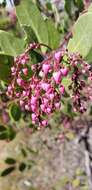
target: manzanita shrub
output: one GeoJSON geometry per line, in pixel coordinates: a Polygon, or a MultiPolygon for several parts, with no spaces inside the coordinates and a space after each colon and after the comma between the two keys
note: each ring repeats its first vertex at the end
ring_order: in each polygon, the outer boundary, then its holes
{"type": "MultiPolygon", "coordinates": [[[[52,4],[46,4],[47,7],[49,7],[47,12],[44,11],[44,7],[39,7],[38,1],[26,0],[21,0],[19,4],[15,7],[16,15],[16,22],[20,28],[16,36],[13,32],[0,30],[0,76],[1,84],[4,88],[4,92],[6,95],[4,104],[2,104],[2,108],[9,109],[9,114],[17,124],[23,112],[24,113],[29,114],[32,125],[39,129],[43,128],[49,125],[49,118],[57,111],[63,110],[63,107],[66,106],[67,99],[71,108],[73,109],[69,111],[75,114],[83,114],[89,108],[89,102],[91,106],[92,94],[92,87],[91,83],[92,79],[92,65],[91,67],[92,59],[92,5],[88,6],[90,2],[85,0],[85,4],[83,0],[77,1],[73,0],[69,1],[65,0],[65,9],[72,23],[76,18],[77,20],[73,27],[72,32],[65,28],[61,29],[60,21],[55,25],[54,23],[57,19],[57,14],[53,16],[53,8],[52,4]],[[75,8],[72,16],[72,3],[75,8]],[[80,12],[86,8],[86,11],[80,14],[80,12]],[[69,32],[66,36],[65,31],[69,32]],[[49,14],[49,18],[46,16],[49,14]],[[63,36],[65,35],[63,40],[63,36]]],[[[2,134],[1,135],[1,139],[6,139],[7,135],[7,128],[0,125],[2,134]]],[[[14,131],[9,127],[8,136],[8,140],[13,139],[14,135],[14,131]]],[[[7,123],[9,119],[6,110],[3,115],[5,123],[7,123]]],[[[2,98],[2,92],[0,92],[2,98]]]]}
{"type": "Polygon", "coordinates": [[[8,87],[7,94],[10,98],[15,99],[19,102],[20,105],[22,110],[26,110],[30,112],[32,115],[32,124],[36,124],[40,127],[42,127],[47,126],[48,122],[48,118],[47,117],[49,116],[58,109],[59,110],[62,106],[62,95],[63,97],[66,89],[66,87],[63,83],[63,78],[68,78],[70,81],[69,89],[71,90],[70,94],[70,98],[72,98],[74,111],[78,111],[78,112],[82,113],[86,111],[85,102],[91,98],[92,98],[91,96],[86,96],[88,95],[83,94],[83,90],[88,84],[89,83],[84,80],[92,79],[91,67],[83,59],[78,53],[69,53],[68,50],[62,47],[57,50],[44,55],[43,60],[43,61],[33,64],[30,65],[31,59],[29,55],[32,51],[41,48],[42,44],[31,43],[27,48],[24,53],[15,58],[13,67],[11,67],[11,72],[12,78],[11,82],[8,87]]]}
{"type": "Polygon", "coordinates": [[[23,0],[16,8],[16,13],[18,21],[20,25],[21,31],[21,38],[17,37],[10,33],[2,30],[0,32],[0,46],[1,50],[0,55],[0,63],[1,67],[0,72],[0,79],[8,83],[8,87],[6,93],[9,98],[18,103],[22,111],[30,112],[32,121],[33,124],[39,127],[43,127],[48,125],[48,118],[57,110],[61,110],[63,98],[67,98],[66,94],[69,96],[72,103],[73,112],[77,112],[84,113],[87,108],[87,100],[89,101],[92,99],[91,92],[89,96],[87,89],[91,89],[90,84],[91,84],[90,80],[92,79],[91,68],[90,64],[92,55],[91,53],[92,45],[91,41],[92,31],[91,27],[92,15],[92,10],[91,5],[86,13],[82,14],[78,19],[74,26],[74,28],[70,35],[60,42],[61,35],[56,28],[52,19],[44,18],[41,14],[37,6],[33,1],[29,0],[27,1],[23,0]],[[72,33],[72,39],[68,40],[71,35],[72,33]],[[87,25],[84,31],[84,28],[87,21],[87,25]]]}

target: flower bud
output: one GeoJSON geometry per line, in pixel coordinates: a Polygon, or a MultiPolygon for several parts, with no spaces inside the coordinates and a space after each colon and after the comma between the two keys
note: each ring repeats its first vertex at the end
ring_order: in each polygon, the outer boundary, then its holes
{"type": "Polygon", "coordinates": [[[65,87],[62,85],[59,89],[59,90],[61,93],[63,95],[65,91],[65,87]]]}
{"type": "Polygon", "coordinates": [[[59,84],[60,83],[62,78],[62,74],[61,71],[57,71],[59,72],[54,72],[53,75],[54,81],[55,79],[56,84],[59,84]]]}
{"type": "Polygon", "coordinates": [[[28,74],[28,69],[27,68],[23,68],[22,70],[24,75],[27,76],[28,74]]]}
{"type": "Polygon", "coordinates": [[[41,123],[43,127],[47,126],[48,125],[48,121],[47,120],[43,120],[41,123]]]}
{"type": "Polygon", "coordinates": [[[61,72],[63,76],[67,76],[68,72],[68,68],[63,68],[62,67],[61,72]]]}
{"type": "Polygon", "coordinates": [[[53,55],[55,56],[55,60],[58,62],[60,62],[61,56],[61,52],[57,52],[53,55]]]}
{"type": "Polygon", "coordinates": [[[42,69],[45,74],[49,74],[48,73],[51,68],[51,65],[49,64],[43,64],[42,69]]]}

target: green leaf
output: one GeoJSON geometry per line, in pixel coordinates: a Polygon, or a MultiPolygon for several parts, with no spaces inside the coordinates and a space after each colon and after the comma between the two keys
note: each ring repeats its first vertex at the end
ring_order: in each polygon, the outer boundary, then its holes
{"type": "Polygon", "coordinates": [[[27,150],[34,155],[38,155],[38,151],[36,150],[34,150],[29,147],[27,147],[27,150]]]}
{"type": "Polygon", "coordinates": [[[23,26],[26,36],[25,34],[25,40],[27,43],[34,42],[38,42],[35,34],[30,26],[23,26]]]}
{"type": "Polygon", "coordinates": [[[18,105],[14,103],[14,104],[11,105],[10,110],[10,115],[13,119],[15,121],[19,121],[21,117],[21,111],[18,105]]]}
{"type": "Polygon", "coordinates": [[[0,135],[0,140],[13,140],[15,138],[16,134],[14,130],[10,127],[1,126],[0,135]]]}
{"type": "Polygon", "coordinates": [[[46,8],[50,11],[52,11],[52,3],[50,2],[46,2],[46,8]]]}
{"type": "Polygon", "coordinates": [[[5,163],[9,164],[10,165],[17,163],[16,162],[16,160],[12,158],[6,158],[5,163]]]}
{"type": "Polygon", "coordinates": [[[20,162],[19,169],[21,172],[25,170],[26,169],[26,165],[23,161],[21,164],[20,162]]]}
{"type": "Polygon", "coordinates": [[[76,17],[77,16],[76,13],[79,14],[79,12],[80,12],[84,9],[84,5],[83,0],[65,0],[65,9],[70,18],[73,19],[74,15],[76,17]]]}
{"type": "Polygon", "coordinates": [[[74,13],[75,9],[73,0],[68,1],[70,0],[65,0],[65,9],[70,18],[71,18],[74,13]]]}
{"type": "Polygon", "coordinates": [[[56,29],[54,24],[52,20],[51,19],[47,19],[46,21],[48,33],[48,39],[49,37],[48,41],[49,39],[49,44],[50,48],[54,49],[58,47],[60,43],[60,40],[61,36],[57,29],[56,29]]]}
{"type": "Polygon", "coordinates": [[[7,140],[8,139],[7,132],[4,132],[0,133],[0,140],[7,140]]]}
{"type": "Polygon", "coordinates": [[[8,175],[14,171],[15,169],[15,167],[11,166],[13,167],[10,167],[1,172],[1,176],[3,177],[8,175]]]}
{"type": "Polygon", "coordinates": [[[0,125],[0,133],[5,131],[6,128],[4,127],[6,126],[0,125]]]}
{"type": "Polygon", "coordinates": [[[7,131],[7,135],[8,133],[7,137],[9,141],[10,139],[10,141],[14,139],[16,136],[16,132],[12,129],[14,128],[9,127],[7,131]]]}
{"type": "Polygon", "coordinates": [[[84,5],[83,0],[75,0],[75,3],[79,10],[80,11],[82,11],[84,9],[84,5]]]}
{"type": "Polygon", "coordinates": [[[39,62],[43,61],[44,59],[42,55],[36,51],[32,50],[30,53],[31,59],[31,63],[33,64],[37,64],[39,62]]]}
{"type": "Polygon", "coordinates": [[[0,53],[0,80],[2,80],[6,82],[9,82],[11,78],[10,75],[11,77],[11,66],[13,65],[14,61],[13,57],[8,55],[5,55],[0,53]]]}
{"type": "Polygon", "coordinates": [[[37,38],[39,43],[49,44],[48,43],[48,34],[46,25],[44,20],[39,10],[36,5],[36,4],[33,3],[32,0],[26,0],[28,1],[22,0],[19,6],[16,7],[16,11],[17,15],[19,21],[23,28],[23,26],[30,26],[35,34],[37,38]]]}
{"type": "Polygon", "coordinates": [[[27,157],[27,153],[25,149],[23,148],[22,147],[21,152],[23,156],[23,157],[27,157]]]}
{"type": "Polygon", "coordinates": [[[78,52],[84,57],[82,58],[86,58],[88,61],[92,61],[92,9],[86,13],[81,15],[78,19],[73,28],[73,37],[74,38],[70,39],[68,46],[68,50],[71,52],[78,52]]]}
{"type": "Polygon", "coordinates": [[[7,135],[8,137],[7,132],[7,128],[5,126],[1,125],[0,128],[0,140],[4,140],[7,139],[7,135]]]}
{"type": "Polygon", "coordinates": [[[15,36],[11,34],[2,30],[0,30],[0,51],[4,54],[12,56],[16,56],[21,53],[22,53],[24,49],[25,43],[23,39],[20,39],[16,37],[13,37],[15,36]]]}
{"type": "Polygon", "coordinates": [[[0,30],[7,30],[7,28],[11,26],[11,22],[9,16],[8,18],[4,18],[0,19],[0,30]]]}

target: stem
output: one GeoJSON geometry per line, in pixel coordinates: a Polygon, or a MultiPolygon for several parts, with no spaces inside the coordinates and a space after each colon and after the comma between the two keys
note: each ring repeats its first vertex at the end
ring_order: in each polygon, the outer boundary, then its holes
{"type": "Polygon", "coordinates": [[[26,48],[25,53],[29,53],[30,50],[33,50],[41,47],[42,46],[46,47],[52,51],[51,47],[48,46],[48,45],[41,43],[33,43],[35,44],[34,47],[30,47],[30,45],[26,48]]]}
{"type": "Polygon", "coordinates": [[[52,48],[45,44],[41,43],[38,45],[46,47],[51,50],[52,50],[52,48]]]}
{"type": "Polygon", "coordinates": [[[61,43],[60,48],[64,48],[62,47],[67,44],[69,40],[72,36],[72,32],[68,32],[64,38],[63,42],[61,43]]]}

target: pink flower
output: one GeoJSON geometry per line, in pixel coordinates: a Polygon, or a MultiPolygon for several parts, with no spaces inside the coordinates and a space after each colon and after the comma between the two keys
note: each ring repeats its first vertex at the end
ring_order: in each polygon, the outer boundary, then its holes
{"type": "Polygon", "coordinates": [[[50,107],[47,107],[46,112],[48,114],[50,114],[52,110],[50,107]]]}
{"type": "Polygon", "coordinates": [[[63,68],[62,67],[61,72],[63,76],[67,76],[68,72],[68,68],[63,68]]]}
{"type": "Polygon", "coordinates": [[[11,85],[9,85],[8,88],[8,92],[12,92],[12,88],[13,89],[11,85]]]}
{"type": "Polygon", "coordinates": [[[58,62],[60,62],[61,56],[61,52],[57,52],[53,55],[55,56],[55,60],[58,62]]]}
{"type": "Polygon", "coordinates": [[[37,112],[37,108],[36,105],[31,105],[31,108],[32,112],[37,112]]]}
{"type": "Polygon", "coordinates": [[[23,68],[22,70],[24,75],[27,76],[28,74],[28,69],[27,68],[23,68]]]}
{"type": "Polygon", "coordinates": [[[19,62],[23,65],[25,65],[29,60],[29,56],[28,55],[24,53],[25,54],[21,54],[20,57],[20,58],[19,62]]]}
{"type": "Polygon", "coordinates": [[[23,84],[23,80],[20,78],[17,79],[17,84],[20,86],[24,85],[23,84]]]}
{"type": "Polygon", "coordinates": [[[37,102],[37,97],[33,96],[31,98],[31,104],[36,104],[37,102]]]}
{"type": "Polygon", "coordinates": [[[20,106],[23,106],[24,105],[24,101],[22,100],[20,100],[20,106]]]}
{"type": "Polygon", "coordinates": [[[37,117],[35,113],[32,113],[32,121],[36,121],[37,119],[37,117]]]}
{"type": "Polygon", "coordinates": [[[50,84],[46,83],[43,82],[41,85],[42,89],[46,91],[48,91],[50,87],[50,84]]]}
{"type": "Polygon", "coordinates": [[[43,127],[47,126],[48,125],[48,121],[47,120],[43,120],[41,123],[43,127]]]}
{"type": "Polygon", "coordinates": [[[59,102],[55,103],[56,110],[57,108],[58,110],[61,106],[61,103],[59,102]]]}
{"type": "Polygon", "coordinates": [[[50,95],[49,93],[49,97],[52,101],[54,99],[55,95],[56,94],[52,93],[50,95]]]}
{"type": "Polygon", "coordinates": [[[15,66],[11,67],[11,70],[13,73],[16,72],[16,68],[14,67],[15,66]]]}
{"type": "Polygon", "coordinates": [[[62,93],[60,94],[64,94],[65,90],[65,88],[62,84],[60,88],[59,89],[59,91],[62,93]]]}
{"type": "Polygon", "coordinates": [[[49,101],[47,98],[43,98],[43,101],[45,105],[47,105],[49,101]]]}
{"type": "Polygon", "coordinates": [[[23,96],[27,96],[27,91],[23,91],[22,95],[23,93],[23,96]]]}
{"type": "Polygon", "coordinates": [[[20,97],[20,93],[18,91],[16,94],[17,99],[18,98],[20,97]]]}
{"type": "Polygon", "coordinates": [[[29,111],[30,109],[27,103],[25,106],[25,109],[29,111]]]}
{"type": "Polygon", "coordinates": [[[59,84],[60,83],[62,78],[62,74],[61,71],[57,71],[59,72],[54,72],[53,75],[54,81],[55,79],[56,84],[59,84]]]}
{"type": "Polygon", "coordinates": [[[42,111],[45,112],[45,105],[43,104],[40,105],[42,111]]]}
{"type": "Polygon", "coordinates": [[[50,72],[51,66],[50,64],[49,64],[43,64],[42,69],[45,74],[48,74],[49,70],[50,72]]]}

